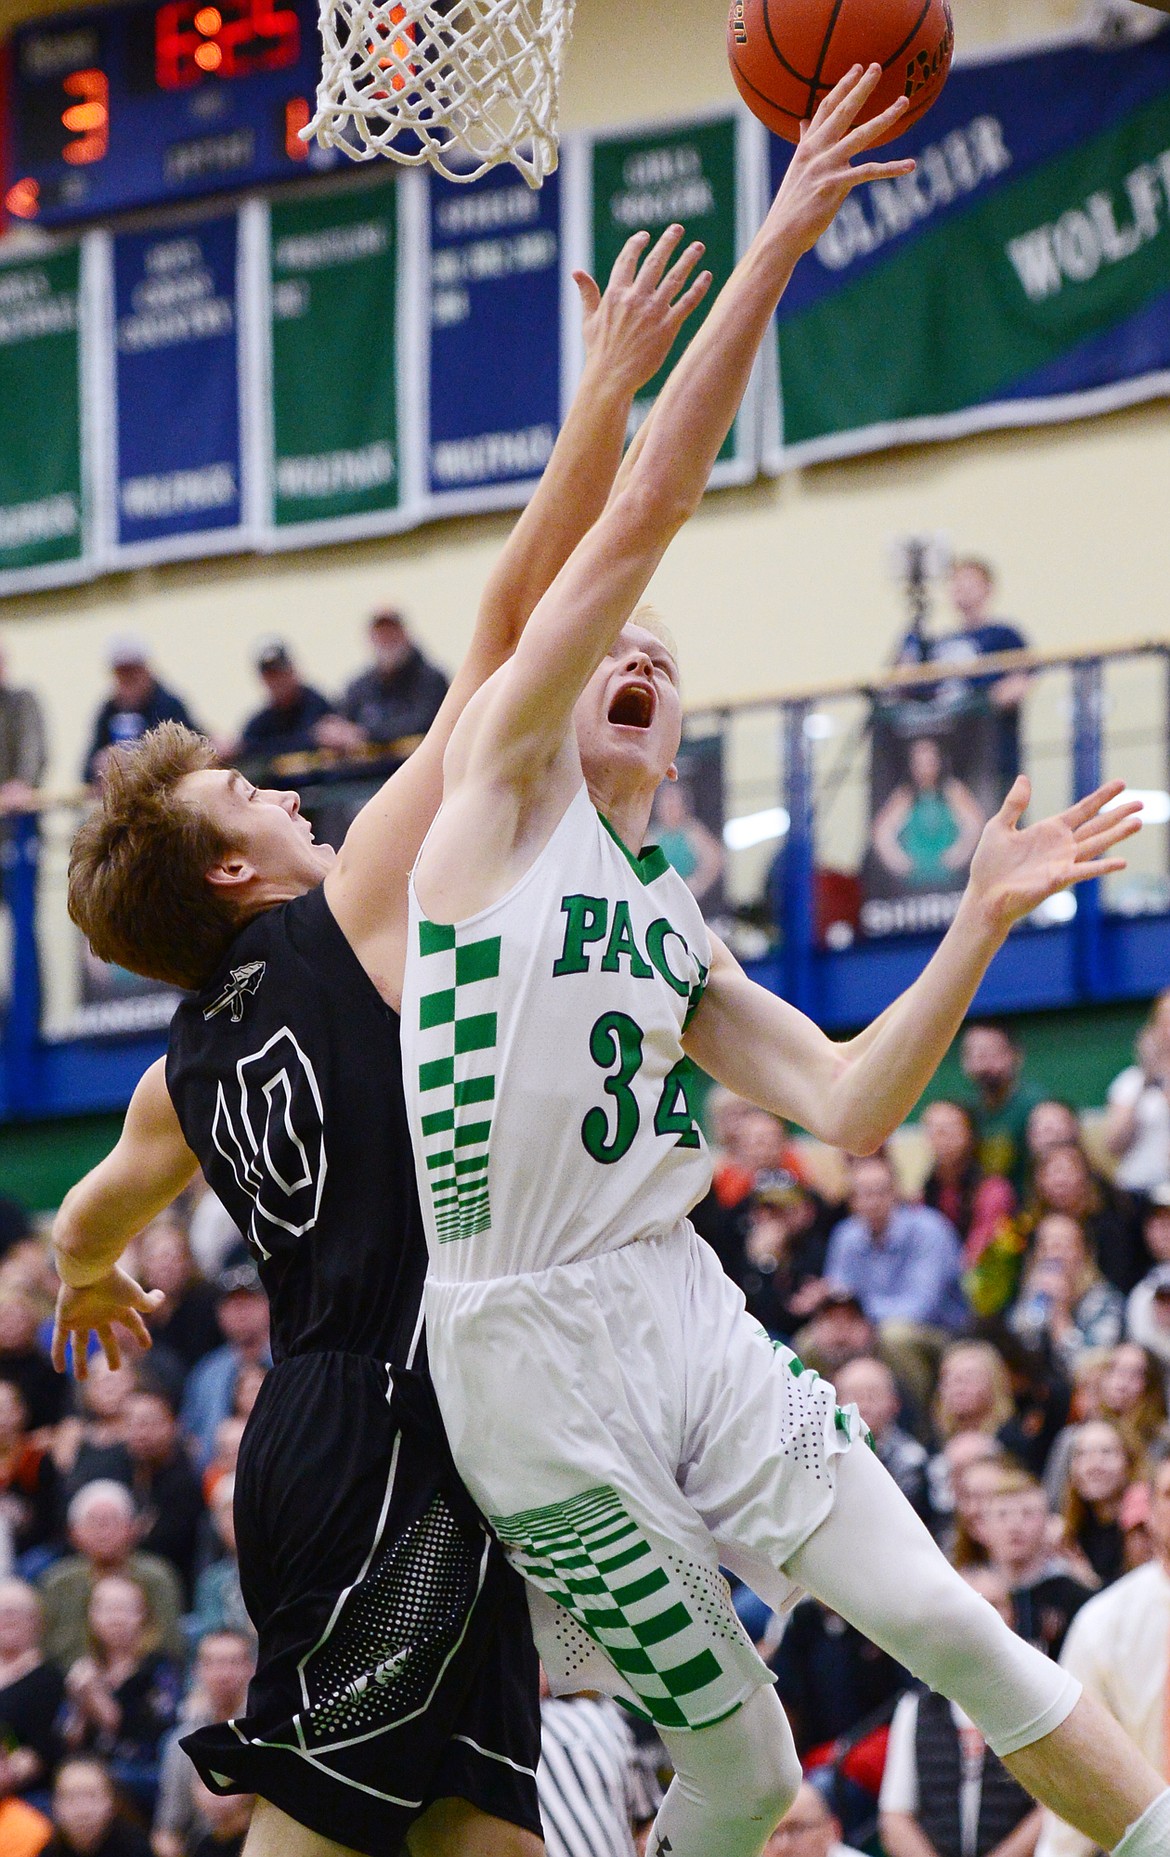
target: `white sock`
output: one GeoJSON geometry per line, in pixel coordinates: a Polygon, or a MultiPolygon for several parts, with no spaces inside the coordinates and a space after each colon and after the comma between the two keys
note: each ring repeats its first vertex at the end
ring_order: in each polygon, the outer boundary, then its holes
{"type": "Polygon", "coordinates": [[[1166,1857],[1170,1850],[1170,1787],[1167,1787],[1153,1802],[1138,1820],[1129,1827],[1114,1851],[1114,1857],[1166,1857]]]}

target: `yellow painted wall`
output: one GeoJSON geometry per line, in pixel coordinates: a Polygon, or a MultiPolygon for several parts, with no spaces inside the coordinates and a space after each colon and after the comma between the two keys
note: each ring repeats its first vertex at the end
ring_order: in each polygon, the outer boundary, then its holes
{"type": "MultiPolygon", "coordinates": [[[[662,568],[651,593],[678,633],[690,699],[699,702],[869,674],[884,660],[901,617],[886,563],[890,537],[923,529],[949,531],[957,546],[989,555],[1002,567],[1002,611],[1017,618],[1039,646],[1051,648],[1167,632],[1170,563],[1170,433],[1164,403],[1081,424],[985,437],[827,466],[709,498],[662,568]]],[[[360,662],[363,620],[374,603],[394,599],[410,613],[428,650],[450,664],[463,648],[481,581],[508,527],[507,517],[435,524],[405,537],[272,559],[199,563],[123,576],[86,587],[12,600],[0,606],[0,626],[15,678],[40,688],[49,707],[56,783],[74,777],[88,719],[103,689],[102,642],[113,629],[134,626],[148,635],[164,677],[186,694],[198,715],[214,730],[233,730],[258,697],[249,668],[249,648],[258,635],[279,630],[295,644],[311,677],[333,688],[360,662]]],[[[563,110],[568,128],[646,119],[729,99],[720,0],[580,0],[563,110]]],[[[954,0],[960,45],[1036,36],[1072,25],[1080,0],[954,0]]],[[[0,0],[0,26],[60,6],[60,0],[0,0]]]]}

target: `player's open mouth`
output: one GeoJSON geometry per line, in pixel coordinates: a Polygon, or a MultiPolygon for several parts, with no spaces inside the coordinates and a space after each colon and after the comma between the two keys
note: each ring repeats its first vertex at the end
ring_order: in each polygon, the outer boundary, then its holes
{"type": "Polygon", "coordinates": [[[623,687],[614,698],[608,712],[608,721],[619,726],[647,729],[652,725],[655,705],[655,695],[651,686],[641,683],[632,683],[623,687]]]}

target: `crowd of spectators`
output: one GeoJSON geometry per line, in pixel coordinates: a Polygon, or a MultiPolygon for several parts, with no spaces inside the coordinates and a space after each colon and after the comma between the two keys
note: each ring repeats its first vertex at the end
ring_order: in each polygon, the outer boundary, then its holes
{"type": "MultiPolygon", "coordinates": [[[[712,1190],[693,1215],[760,1321],[860,1409],[875,1450],[954,1565],[1039,1650],[1068,1661],[1164,1769],[1170,1644],[1170,1117],[1142,1099],[1170,1089],[1170,999],[1160,999],[1103,1113],[1085,1118],[1036,1089],[1008,1028],[973,1024],[961,1037],[962,1089],[930,1106],[881,1153],[851,1162],[720,1091],[705,1108],[715,1156],[712,1190]],[[1123,1162],[1138,1152],[1141,1184],[1123,1184],[1123,1162]]],[[[55,1375],[46,1354],[55,1284],[46,1246],[10,1203],[0,1203],[0,1852],[226,1857],[242,1843],[250,1802],[207,1795],[177,1745],[186,1728],[240,1710],[253,1664],[253,1637],[239,1585],[231,1513],[242,1432],[269,1366],[267,1305],[252,1256],[214,1198],[180,1200],[137,1239],[128,1264],[164,1300],[150,1318],[154,1348],[113,1372],[96,1353],[82,1383],[55,1375]]],[[[862,1845],[901,1857],[1090,1857],[1090,1847],[1039,1815],[959,1711],[920,1691],[889,1656],[812,1597],[779,1619],[743,1588],[734,1594],[743,1623],[774,1672],[809,1779],[767,1851],[843,1857],[862,1845]]],[[[550,1857],[641,1849],[667,1777],[662,1748],[608,1701],[546,1698],[540,1786],[550,1857]]]]}
{"type": "MultiPolygon", "coordinates": [[[[268,636],[254,647],[253,664],[264,697],[236,736],[225,735],[194,715],[182,695],[169,688],[154,665],[146,639],[129,631],[110,638],[105,649],[109,687],[95,714],[79,772],[87,784],[98,782],[111,749],[133,742],[163,721],[174,720],[196,729],[206,727],[224,758],[243,763],[252,776],[280,780],[286,771],[302,777],[307,770],[329,773],[354,768],[377,774],[403,756],[432,723],[446,693],[447,679],[411,638],[404,616],[392,607],[375,612],[368,626],[369,663],[333,698],[304,681],[287,640],[268,636]]],[[[4,655],[0,648],[0,813],[27,810],[43,783],[48,759],[45,712],[35,691],[10,685],[4,655]]]]}
{"type": "Polygon", "coordinates": [[[242,1848],[252,1801],[216,1799],[203,1788],[178,1744],[182,1733],[242,1711],[254,1663],[254,1635],[240,1592],[232,1519],[235,1464],[246,1417],[269,1365],[267,1304],[251,1256],[237,1235],[209,1278],[195,1265],[188,1234],[189,1207],[181,1202],[141,1235],[131,1262],[143,1281],[165,1293],[153,1322],[155,1346],[113,1372],[95,1351],[84,1382],[58,1377],[47,1359],[55,1278],[43,1238],[24,1230],[13,1206],[7,1205],[0,1271],[0,1851],[6,1857],[44,1852],[81,1857],[231,1857],[242,1848]]]}

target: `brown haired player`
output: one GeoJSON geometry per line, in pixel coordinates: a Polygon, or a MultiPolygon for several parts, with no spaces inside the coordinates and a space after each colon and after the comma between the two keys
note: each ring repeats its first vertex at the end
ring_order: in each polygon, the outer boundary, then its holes
{"type": "Polygon", "coordinates": [[[118,1146],[66,1199],[53,1234],[62,1281],[53,1356],[63,1366],[70,1336],[81,1374],[90,1330],[118,1360],[117,1323],[146,1341],[143,1317],[155,1304],[116,1264],[124,1246],[201,1168],[251,1243],[271,1302],[275,1367],[265,1382],[241,1447],[235,1495],[241,1586],[259,1635],[259,1665],[242,1718],[196,1731],[185,1744],[209,1788],[261,1796],[247,1844],[249,1857],[312,1857],[331,1851],[529,1857],[540,1849],[534,1772],[539,1750],[537,1675],[523,1590],[453,1471],[426,1370],[421,1304],[426,1257],[402,1091],[398,1007],[403,972],[408,873],[440,799],[444,747],[467,700],[509,653],[526,618],[602,507],[618,466],[633,394],[655,373],[710,277],[689,281],[701,247],[675,255],[683,230],[672,226],[648,254],[646,234],[629,241],[603,296],[581,277],[588,357],[583,383],[541,484],[486,590],[470,652],[426,741],[357,817],[339,854],[315,841],[294,793],[259,791],[237,772],[219,769],[208,743],[172,724],[111,759],[101,803],[76,838],[70,874],[70,911],[100,956],[192,991],[173,1019],[168,1054],[137,1087],[118,1146]]]}

